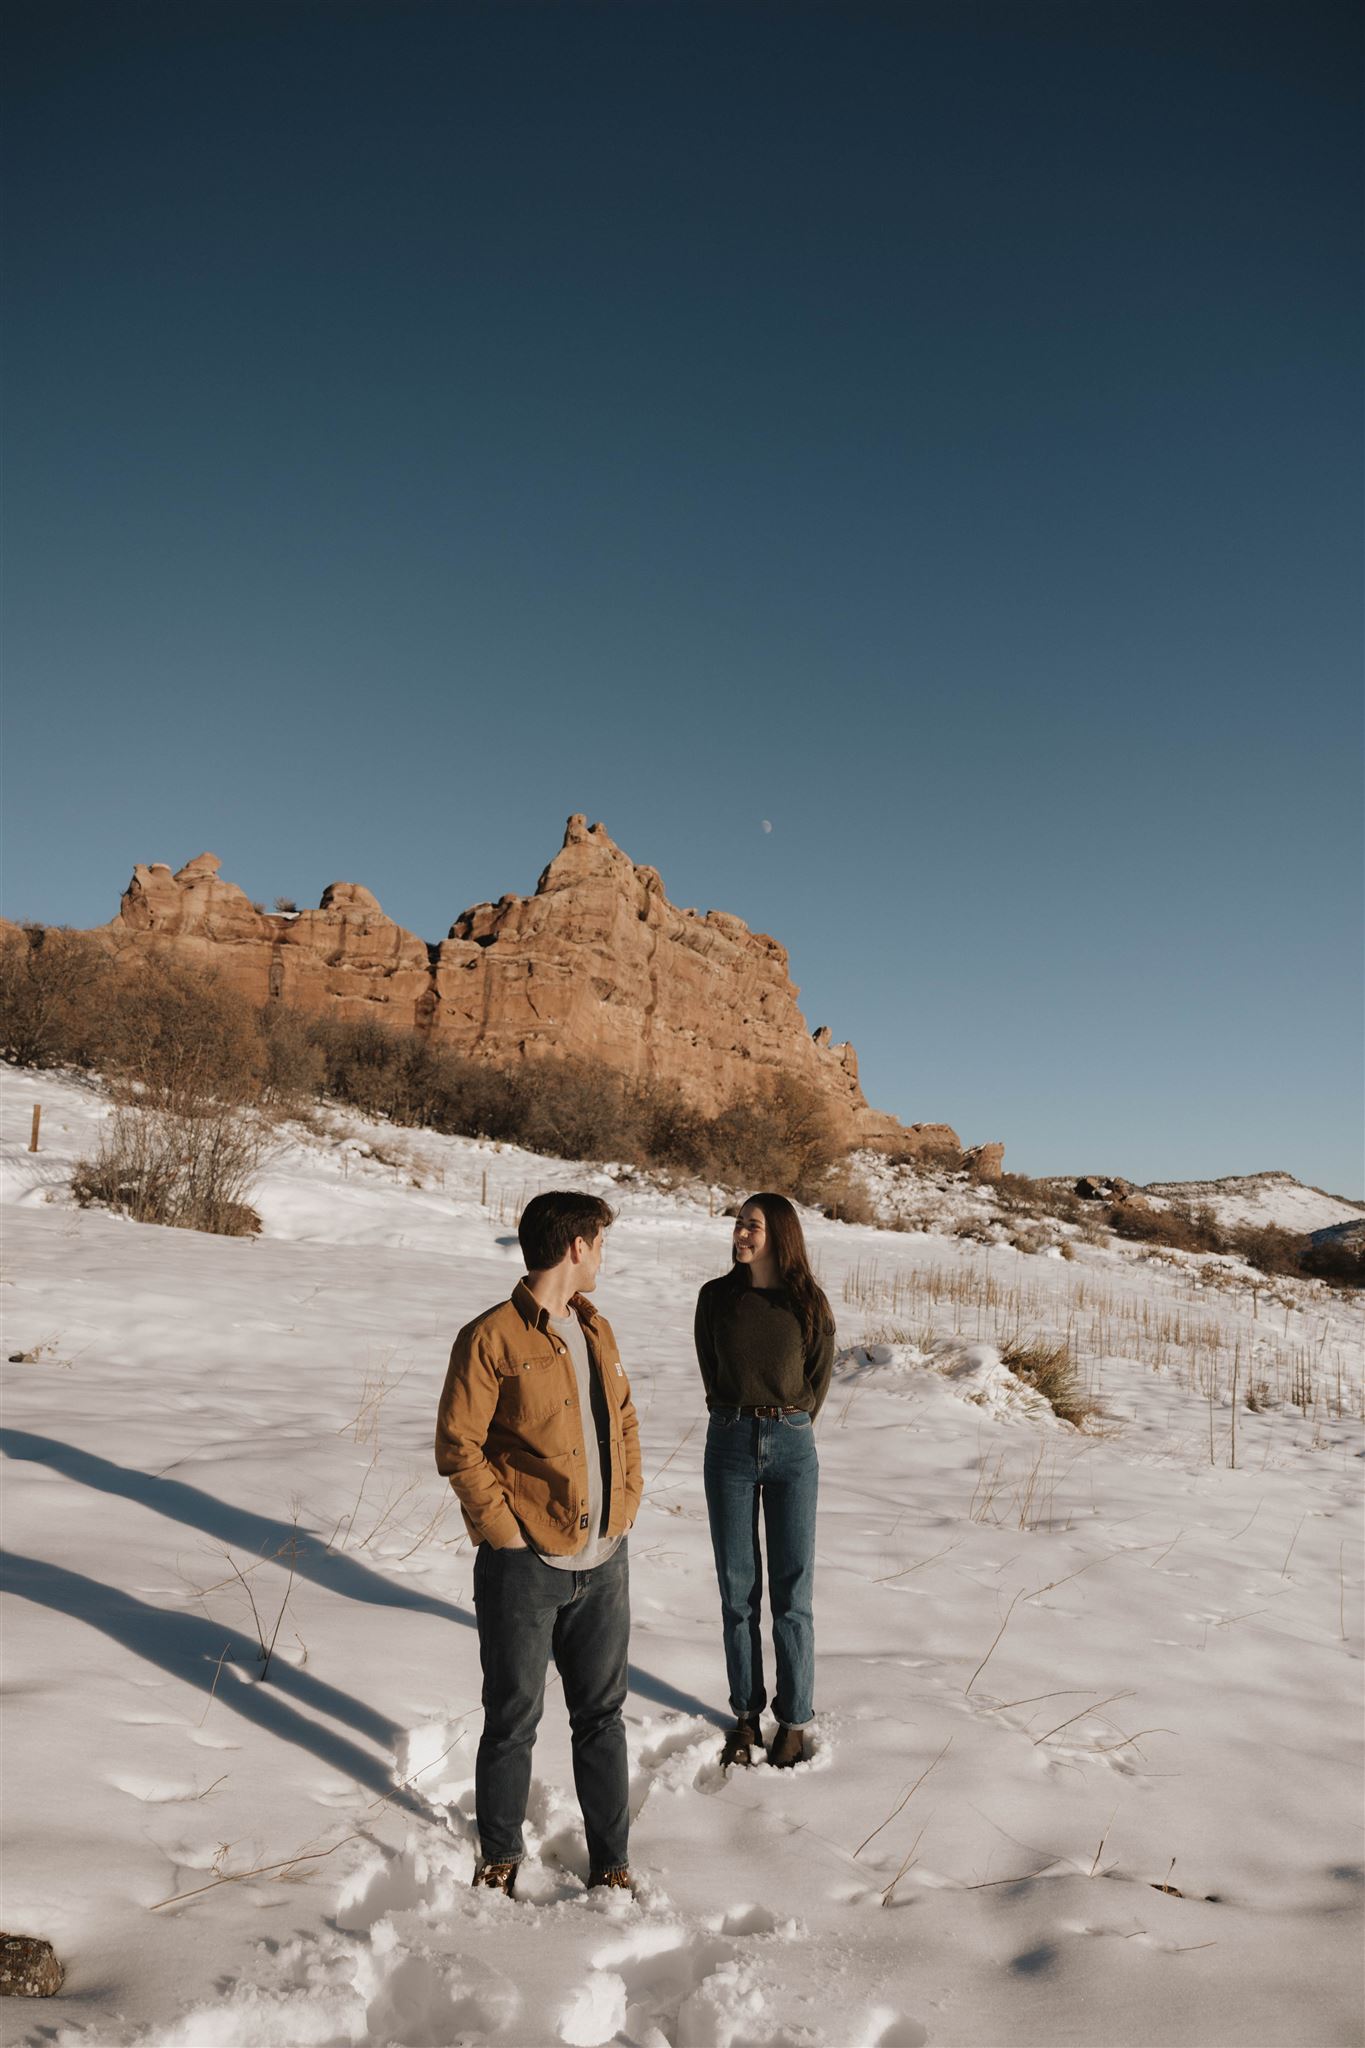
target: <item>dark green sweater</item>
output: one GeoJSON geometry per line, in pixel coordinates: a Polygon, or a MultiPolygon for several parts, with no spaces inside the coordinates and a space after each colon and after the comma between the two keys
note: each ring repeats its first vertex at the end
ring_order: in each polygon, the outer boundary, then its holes
{"type": "Polygon", "coordinates": [[[784,1290],[764,1290],[745,1284],[729,1274],[705,1284],[698,1295],[695,1326],[696,1349],[708,1406],[776,1406],[804,1409],[814,1417],[819,1412],[830,1383],[834,1352],[833,1328],[820,1332],[813,1347],[807,1348],[793,1304],[784,1290]]]}

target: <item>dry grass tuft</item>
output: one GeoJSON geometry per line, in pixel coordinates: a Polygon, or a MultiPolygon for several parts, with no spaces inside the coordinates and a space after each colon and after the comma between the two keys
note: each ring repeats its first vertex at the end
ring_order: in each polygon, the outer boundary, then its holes
{"type": "Polygon", "coordinates": [[[1096,1411],[1082,1384],[1078,1363],[1067,1341],[1052,1342],[1039,1335],[1025,1341],[1017,1341],[1002,1348],[1002,1361],[1008,1369],[1047,1400],[1060,1419],[1078,1427],[1096,1411]]]}

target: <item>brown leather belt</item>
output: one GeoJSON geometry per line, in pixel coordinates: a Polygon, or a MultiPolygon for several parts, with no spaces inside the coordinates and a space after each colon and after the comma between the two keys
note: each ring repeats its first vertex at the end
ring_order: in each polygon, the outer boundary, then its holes
{"type": "Polygon", "coordinates": [[[776,1406],[741,1406],[737,1411],[740,1416],[748,1418],[776,1419],[784,1415],[806,1412],[797,1406],[786,1407],[776,1406]]]}

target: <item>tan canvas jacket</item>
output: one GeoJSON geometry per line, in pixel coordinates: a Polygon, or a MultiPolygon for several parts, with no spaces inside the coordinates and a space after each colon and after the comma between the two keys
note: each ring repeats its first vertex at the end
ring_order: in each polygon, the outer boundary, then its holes
{"type": "MultiPolygon", "coordinates": [[[[517,1541],[523,1530],[538,1548],[555,1555],[571,1555],[589,1539],[587,1453],[572,1360],[523,1280],[508,1301],[491,1308],[462,1329],[455,1340],[438,1411],[435,1448],[437,1466],[457,1494],[472,1541],[500,1548],[517,1541]]],[[[570,1304],[584,1332],[591,1363],[606,1392],[610,1434],[610,1470],[602,1475],[609,1494],[608,1537],[621,1536],[634,1520],[642,1493],[638,1422],[611,1327],[586,1298],[577,1294],[570,1304]]]]}

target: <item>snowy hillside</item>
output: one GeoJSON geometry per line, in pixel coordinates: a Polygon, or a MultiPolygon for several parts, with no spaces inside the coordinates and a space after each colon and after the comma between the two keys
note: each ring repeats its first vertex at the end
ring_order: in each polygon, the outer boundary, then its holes
{"type": "Polygon", "coordinates": [[[1365,1211],[1361,1206],[1304,1185],[1285,1172],[1269,1172],[1203,1182],[1152,1184],[1145,1192],[1182,1201],[1192,1206],[1208,1205],[1221,1225],[1269,1224],[1304,1233],[1344,1223],[1360,1221],[1365,1211]]]}
{"type": "Polygon", "coordinates": [[[728,1263],[729,1224],[701,1199],[657,1192],[638,1177],[339,1118],[329,1137],[289,1126],[258,1182],[262,1237],[229,1241],[74,1209],[64,1187],[107,1110],[93,1086],[7,1072],[0,1166],[5,1241],[6,1929],[50,1937],[69,1973],[57,1999],[1,2007],[5,2041],[71,2048],[875,2048],[1256,2048],[1356,2043],[1361,2031],[1362,1394],[1359,1297],[1253,1273],[1232,1259],[1067,1241],[1069,1255],[812,1221],[811,1246],[838,1317],[841,1357],[818,1431],[817,1754],[792,1773],[716,1771],[726,1689],[700,1475],[704,1419],[689,1333],[696,1287],[728,1263]],[[631,1543],[634,1627],[629,1717],[640,1899],[586,1892],[564,1713],[552,1686],[538,1749],[522,1900],[469,1890],[479,1686],[468,1541],[430,1460],[434,1406],[454,1329],[513,1286],[519,1204],[542,1185],[589,1185],[620,1208],[596,1300],[616,1325],[641,1420],[648,1493],[631,1543]],[[1085,1434],[1066,1426],[1001,1366],[1000,1346],[1035,1333],[1072,1341],[1098,1412],[1085,1434]],[[32,1102],[43,1101],[42,1151],[26,1152],[32,1102]]]}

